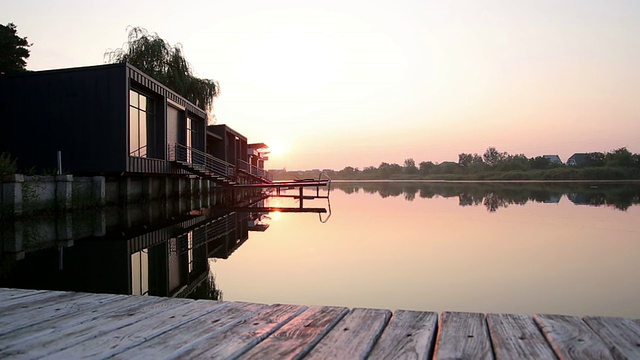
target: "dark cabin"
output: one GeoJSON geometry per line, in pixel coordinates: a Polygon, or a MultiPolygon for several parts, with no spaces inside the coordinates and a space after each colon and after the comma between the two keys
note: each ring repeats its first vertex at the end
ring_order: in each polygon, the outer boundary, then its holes
{"type": "Polygon", "coordinates": [[[226,125],[211,125],[207,127],[207,153],[232,165],[237,168],[241,168],[245,165],[247,156],[247,138],[238,132],[226,125]]]}
{"type": "Polygon", "coordinates": [[[97,66],[32,72],[0,76],[0,153],[7,152],[17,159],[20,170],[34,167],[40,171],[50,171],[57,167],[57,151],[61,151],[63,171],[76,174],[114,174],[137,173],[165,174],[177,171],[169,164],[170,160],[193,161],[192,153],[205,151],[205,140],[206,112],[129,64],[122,63],[97,66]]]}
{"type": "Polygon", "coordinates": [[[235,175],[237,180],[249,182],[270,182],[267,171],[264,170],[264,162],[268,159],[266,150],[268,147],[263,143],[248,144],[247,138],[227,125],[222,124],[220,125],[211,125],[207,126],[207,154],[232,165],[236,171],[235,175]]]}

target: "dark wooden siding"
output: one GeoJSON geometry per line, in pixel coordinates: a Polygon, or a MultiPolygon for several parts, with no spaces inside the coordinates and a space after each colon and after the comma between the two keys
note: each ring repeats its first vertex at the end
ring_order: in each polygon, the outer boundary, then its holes
{"type": "Polygon", "coordinates": [[[56,167],[56,151],[61,150],[64,171],[77,172],[115,172],[124,171],[126,166],[127,136],[127,88],[125,64],[106,66],[31,73],[0,78],[0,151],[7,151],[17,158],[19,167],[24,170],[34,167],[39,171],[53,171],[56,167]]]}
{"type": "Polygon", "coordinates": [[[155,159],[139,157],[130,157],[127,171],[135,173],[162,174],[170,173],[171,169],[169,164],[166,160],[162,159],[155,159]]]}
{"type": "MultiPolygon", "coordinates": [[[[58,150],[62,151],[63,171],[73,173],[94,173],[149,172],[153,173],[171,171],[157,161],[131,161],[129,156],[128,91],[130,86],[143,91],[157,101],[156,115],[158,122],[156,137],[150,141],[150,157],[166,159],[167,138],[172,138],[172,142],[185,142],[179,130],[185,127],[184,120],[185,111],[201,120],[204,128],[206,113],[172,91],[128,64],[113,64],[100,66],[36,72],[14,75],[0,76],[0,152],[8,152],[18,159],[18,165],[22,171],[35,167],[38,172],[53,172],[57,165],[56,154],[58,150]],[[185,109],[173,128],[169,128],[167,122],[167,105],[168,99],[185,109]],[[175,128],[176,133],[167,133],[175,128]]],[[[196,145],[199,149],[204,150],[204,130],[196,145]]]]}

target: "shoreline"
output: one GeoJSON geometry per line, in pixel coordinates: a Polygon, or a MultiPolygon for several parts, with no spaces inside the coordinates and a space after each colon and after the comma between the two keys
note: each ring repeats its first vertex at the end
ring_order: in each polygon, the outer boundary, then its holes
{"type": "Polygon", "coordinates": [[[396,179],[374,180],[352,180],[332,179],[332,183],[525,183],[573,183],[577,184],[596,183],[626,184],[627,183],[631,184],[635,183],[640,184],[640,179],[614,180],[461,180],[431,179],[396,179]]]}

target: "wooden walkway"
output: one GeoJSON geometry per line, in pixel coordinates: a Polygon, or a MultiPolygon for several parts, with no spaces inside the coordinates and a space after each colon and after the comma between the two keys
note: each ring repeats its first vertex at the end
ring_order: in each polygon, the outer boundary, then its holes
{"type": "Polygon", "coordinates": [[[517,315],[444,312],[440,315],[431,312],[379,310],[321,306],[275,305],[150,297],[28,290],[0,289],[0,358],[114,358],[118,359],[201,358],[283,359],[292,358],[318,359],[424,359],[433,357],[440,359],[556,359],[640,359],[640,321],[622,318],[586,317],[551,315],[517,315]]]}

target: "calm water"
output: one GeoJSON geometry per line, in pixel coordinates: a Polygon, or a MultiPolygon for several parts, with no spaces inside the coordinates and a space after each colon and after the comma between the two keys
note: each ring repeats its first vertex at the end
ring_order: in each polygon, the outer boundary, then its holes
{"type": "MultiPolygon", "coordinates": [[[[323,304],[376,308],[526,313],[599,314],[640,318],[640,209],[638,205],[638,187],[606,186],[580,186],[525,184],[480,185],[476,184],[334,184],[330,198],[333,214],[325,225],[313,214],[272,214],[268,232],[251,234],[251,239],[227,260],[218,260],[211,267],[225,299],[274,303],[323,304]]],[[[324,206],[322,199],[304,203],[304,206],[324,206]]],[[[270,204],[282,204],[291,199],[272,198],[270,204]]]]}
{"type": "MultiPolygon", "coordinates": [[[[213,211],[207,208],[209,200],[118,210],[71,220],[52,219],[29,223],[3,227],[3,262],[0,286],[62,289],[104,292],[217,298],[266,303],[314,304],[399,309],[624,316],[640,319],[640,206],[640,185],[621,184],[449,183],[334,183],[329,198],[305,199],[302,205],[306,212],[321,208],[331,213],[266,212],[268,207],[300,208],[298,198],[273,197],[254,202],[261,209],[244,207],[213,211]],[[60,236],[60,228],[74,233],[73,241],[60,236]],[[21,242],[16,242],[15,232],[23,234],[21,242]]],[[[317,195],[316,191],[307,190],[304,195],[317,195]]],[[[281,194],[295,195],[297,190],[281,194]]]]}

